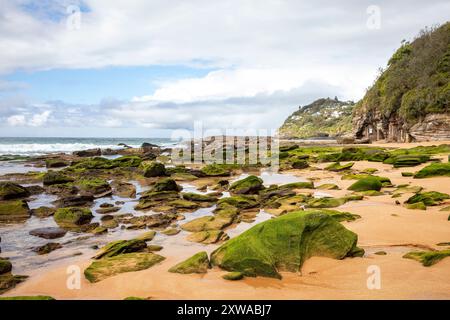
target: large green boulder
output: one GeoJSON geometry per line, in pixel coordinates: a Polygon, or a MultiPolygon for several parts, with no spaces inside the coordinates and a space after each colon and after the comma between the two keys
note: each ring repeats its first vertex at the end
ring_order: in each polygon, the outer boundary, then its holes
{"type": "Polygon", "coordinates": [[[218,198],[216,195],[202,194],[190,192],[188,193],[182,193],[183,200],[184,199],[189,201],[200,202],[215,202],[219,199],[218,198]]]}
{"type": "Polygon", "coordinates": [[[111,188],[109,184],[106,180],[98,178],[90,178],[88,179],[82,179],[77,181],[76,183],[78,187],[79,187],[81,191],[96,195],[96,194],[100,194],[111,191],[111,188]]]}
{"type": "Polygon", "coordinates": [[[371,176],[364,178],[357,181],[351,185],[348,189],[348,190],[357,191],[364,191],[373,190],[380,191],[382,187],[382,184],[378,178],[371,176]]]}
{"type": "Polygon", "coordinates": [[[93,217],[91,210],[88,208],[70,207],[65,208],[60,208],[55,212],[54,217],[55,222],[61,227],[66,228],[76,227],[79,226],[90,223],[93,217]]]}
{"type": "Polygon", "coordinates": [[[107,257],[111,257],[126,253],[138,252],[144,250],[147,246],[145,239],[134,239],[130,240],[120,240],[114,241],[110,243],[103,247],[99,253],[94,256],[94,259],[99,259],[107,257]]]}
{"type": "Polygon", "coordinates": [[[312,256],[319,256],[340,259],[350,256],[362,256],[363,250],[357,247],[357,235],[347,229],[329,215],[316,210],[308,210],[289,213],[274,219],[263,222],[255,226],[225,243],[211,254],[211,264],[226,270],[242,272],[246,276],[260,276],[281,278],[280,271],[298,272],[305,261],[312,256]]]}
{"type": "Polygon", "coordinates": [[[21,198],[29,196],[30,194],[27,189],[23,187],[18,184],[11,182],[0,182],[0,200],[7,200],[21,198]]]}
{"type": "Polygon", "coordinates": [[[423,178],[439,176],[450,176],[450,163],[448,162],[446,163],[433,163],[425,167],[417,172],[414,176],[414,178],[423,178]]]}
{"type": "Polygon", "coordinates": [[[430,191],[428,192],[420,192],[407,199],[405,203],[408,204],[412,204],[422,202],[424,205],[429,206],[439,205],[443,200],[450,199],[450,195],[447,194],[434,191],[430,191]]]}
{"type": "Polygon", "coordinates": [[[92,283],[98,282],[104,279],[121,273],[138,271],[147,269],[164,260],[165,258],[159,255],[152,253],[127,253],[94,261],[84,272],[86,279],[92,283]]]}
{"type": "Polygon", "coordinates": [[[229,189],[232,193],[239,194],[256,194],[261,190],[264,188],[262,179],[256,176],[252,175],[249,176],[233,183],[232,183],[229,189]]]}
{"type": "Polygon", "coordinates": [[[176,273],[186,274],[199,273],[206,273],[210,266],[209,258],[207,253],[203,251],[196,254],[182,262],[181,262],[174,266],[169,269],[169,272],[176,273]]]}
{"type": "Polygon", "coordinates": [[[259,204],[257,200],[257,197],[250,195],[238,195],[236,196],[228,197],[219,199],[218,204],[218,205],[227,204],[228,204],[237,208],[242,209],[247,209],[257,207],[259,204]]]}
{"type": "Polygon", "coordinates": [[[0,221],[12,222],[25,220],[30,217],[31,213],[28,206],[27,202],[24,200],[10,200],[6,201],[0,201],[0,221]]]}
{"type": "Polygon", "coordinates": [[[47,186],[52,185],[69,183],[74,181],[74,179],[58,171],[49,171],[44,175],[43,180],[43,184],[47,186]]]}
{"type": "Polygon", "coordinates": [[[307,201],[307,206],[310,208],[329,208],[338,207],[344,204],[349,201],[363,200],[363,195],[351,195],[353,196],[349,196],[338,198],[327,197],[317,198],[312,198],[307,201]]]}
{"type": "Polygon", "coordinates": [[[155,177],[164,176],[167,174],[166,171],[164,164],[158,162],[152,161],[146,161],[141,163],[141,167],[143,172],[144,177],[155,177]]]}
{"type": "Polygon", "coordinates": [[[352,162],[342,165],[341,166],[340,162],[336,162],[336,163],[331,164],[326,167],[325,166],[325,170],[336,172],[347,170],[353,167],[354,163],[352,162]]]}
{"type": "Polygon", "coordinates": [[[129,167],[140,167],[138,166],[142,163],[142,159],[140,157],[136,156],[122,156],[111,161],[114,167],[128,168],[129,167]]]}

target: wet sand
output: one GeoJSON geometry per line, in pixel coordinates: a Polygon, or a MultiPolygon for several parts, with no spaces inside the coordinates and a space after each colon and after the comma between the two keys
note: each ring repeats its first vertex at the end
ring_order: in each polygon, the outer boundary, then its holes
{"type": "MultiPolygon", "coordinates": [[[[396,205],[395,200],[402,202],[412,194],[405,194],[398,198],[393,198],[389,195],[367,197],[362,201],[352,201],[337,209],[361,215],[361,219],[343,224],[348,228],[358,234],[360,247],[366,249],[366,255],[362,258],[349,258],[342,260],[314,257],[306,261],[300,273],[283,273],[283,280],[278,280],[259,277],[233,282],[222,280],[221,275],[227,273],[218,269],[211,270],[205,275],[188,275],[174,274],[167,272],[170,267],[201,250],[211,251],[218,247],[214,245],[176,246],[166,246],[161,253],[167,259],[158,265],[143,271],[121,274],[94,284],[89,283],[81,273],[81,289],[67,290],[67,267],[74,264],[80,267],[81,272],[91,263],[85,257],[63,262],[56,266],[35,270],[30,279],[5,294],[9,296],[20,295],[50,295],[58,299],[122,299],[128,296],[148,297],[154,299],[450,299],[450,257],[430,267],[424,267],[418,262],[401,257],[407,252],[424,248],[444,249],[449,247],[438,247],[437,243],[450,241],[450,221],[446,221],[450,212],[439,212],[443,206],[450,205],[450,201],[443,205],[435,207],[428,207],[426,211],[407,209],[401,205],[396,205]],[[381,273],[381,288],[369,290],[367,286],[367,267],[377,265],[381,273]],[[388,255],[375,255],[375,251],[385,251],[388,255]]],[[[427,164],[415,167],[394,169],[391,165],[362,161],[356,163],[353,169],[378,168],[377,175],[389,177],[394,185],[410,183],[424,187],[426,191],[437,191],[450,193],[450,177],[419,179],[401,176],[402,171],[416,171],[427,164]]],[[[322,191],[337,197],[349,193],[346,189],[355,180],[341,180],[340,175],[329,171],[304,169],[285,172],[303,178],[314,178],[316,186],[325,183],[336,183],[342,190],[327,190],[322,191]]],[[[399,144],[400,147],[412,147],[412,144],[399,144]]],[[[317,166],[323,168],[325,163],[317,166]]]]}

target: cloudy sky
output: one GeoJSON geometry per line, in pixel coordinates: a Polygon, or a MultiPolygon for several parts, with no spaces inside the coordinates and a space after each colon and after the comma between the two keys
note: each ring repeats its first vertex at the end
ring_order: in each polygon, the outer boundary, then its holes
{"type": "Polygon", "coordinates": [[[348,1],[320,0],[313,1],[287,0],[170,0],[80,0],[0,0],[0,136],[60,136],[169,137],[173,129],[191,129],[195,121],[202,121],[204,128],[243,128],[271,130],[277,128],[292,111],[318,98],[338,96],[342,100],[359,100],[375,78],[379,67],[383,67],[403,39],[412,39],[424,26],[432,26],[450,20],[450,4],[448,0],[348,1]]]}

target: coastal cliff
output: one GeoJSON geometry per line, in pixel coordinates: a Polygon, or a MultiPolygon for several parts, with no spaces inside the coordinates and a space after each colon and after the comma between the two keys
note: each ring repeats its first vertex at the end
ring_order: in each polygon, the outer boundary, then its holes
{"type": "Polygon", "coordinates": [[[355,106],[353,113],[353,124],[354,136],[359,139],[396,141],[403,142],[439,140],[446,140],[450,139],[450,41],[450,22],[436,28],[422,30],[412,42],[403,41],[401,46],[390,59],[385,70],[382,70],[378,78],[362,99],[355,106]]]}

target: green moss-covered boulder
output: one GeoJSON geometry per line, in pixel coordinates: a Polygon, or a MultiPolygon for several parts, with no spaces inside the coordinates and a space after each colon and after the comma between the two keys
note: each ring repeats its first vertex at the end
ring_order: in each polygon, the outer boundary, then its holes
{"type": "Polygon", "coordinates": [[[205,166],[201,169],[201,171],[202,173],[207,176],[229,176],[231,175],[231,171],[230,170],[226,165],[214,164],[210,164],[205,166]]]}
{"type": "Polygon", "coordinates": [[[144,250],[147,246],[146,241],[139,239],[134,239],[130,240],[120,240],[114,241],[101,248],[100,252],[95,255],[93,259],[99,259],[107,257],[111,257],[127,253],[138,252],[144,250]]]}
{"type": "Polygon", "coordinates": [[[88,179],[82,179],[76,182],[76,183],[80,190],[94,195],[104,193],[112,190],[109,184],[106,180],[98,178],[90,178],[88,179]]]}
{"type": "Polygon", "coordinates": [[[52,216],[56,212],[56,208],[52,207],[49,207],[44,206],[34,209],[31,210],[31,214],[35,216],[40,218],[44,218],[52,216]]]}
{"type": "Polygon", "coordinates": [[[115,165],[113,161],[102,157],[94,157],[90,158],[87,158],[73,164],[70,168],[73,169],[90,169],[88,170],[97,169],[111,169],[117,166],[118,165],[115,165]]]}
{"type": "Polygon", "coordinates": [[[247,209],[257,207],[259,204],[257,198],[257,197],[250,195],[235,195],[237,196],[228,197],[219,199],[218,204],[218,205],[227,204],[228,204],[237,208],[242,209],[247,209]]]}
{"type": "Polygon", "coordinates": [[[43,184],[47,186],[52,185],[69,183],[74,181],[74,179],[58,171],[49,171],[44,175],[43,180],[43,184]]]}
{"type": "Polygon", "coordinates": [[[414,178],[425,178],[439,176],[450,176],[450,163],[448,162],[446,163],[433,163],[425,167],[417,172],[414,176],[414,178]]]}
{"type": "Polygon", "coordinates": [[[353,214],[349,212],[344,212],[335,210],[327,209],[320,209],[322,210],[317,210],[314,212],[326,214],[330,216],[336,220],[340,222],[345,221],[353,221],[362,217],[356,214],[353,214]]]}
{"type": "Polygon", "coordinates": [[[168,191],[175,191],[177,192],[181,190],[182,189],[176,182],[176,181],[170,178],[164,178],[159,180],[158,180],[152,188],[151,191],[155,192],[168,191]]]}
{"type": "Polygon", "coordinates": [[[336,172],[347,170],[353,167],[354,163],[352,162],[342,165],[341,166],[340,162],[336,162],[336,163],[331,164],[326,167],[325,166],[325,170],[336,172]]]}
{"type": "Polygon", "coordinates": [[[29,218],[31,214],[27,202],[24,200],[9,200],[7,201],[0,201],[0,221],[10,222],[21,221],[29,218]]]}
{"type": "Polygon", "coordinates": [[[152,161],[144,161],[146,162],[142,162],[141,167],[144,176],[147,177],[156,177],[165,176],[166,174],[166,169],[164,165],[164,164],[158,162],[152,161]]]}
{"type": "Polygon", "coordinates": [[[189,201],[200,202],[216,202],[218,199],[218,197],[214,195],[202,194],[190,192],[191,193],[182,193],[183,200],[184,199],[189,201]]]}
{"type": "Polygon", "coordinates": [[[10,272],[12,269],[12,265],[10,261],[2,258],[0,258],[0,275],[3,274],[10,272]]]}
{"type": "Polygon", "coordinates": [[[422,202],[415,202],[417,203],[407,204],[406,207],[407,209],[420,210],[426,210],[426,205],[422,202]]]}
{"type": "Polygon", "coordinates": [[[109,277],[122,273],[138,271],[147,269],[164,260],[165,258],[159,255],[152,253],[127,253],[94,261],[84,272],[86,279],[92,283],[98,282],[109,277]]]}
{"type": "Polygon", "coordinates": [[[29,196],[30,194],[27,189],[23,187],[18,184],[11,182],[0,182],[0,200],[9,200],[13,199],[22,198],[29,196]]]}
{"type": "Polygon", "coordinates": [[[135,167],[139,167],[142,162],[142,159],[138,156],[124,156],[111,160],[113,166],[116,167],[124,168],[135,167]]]}
{"type": "Polygon", "coordinates": [[[412,172],[401,172],[402,177],[413,177],[414,175],[414,173],[412,172]]]}
{"type": "Polygon", "coordinates": [[[450,195],[447,194],[434,191],[430,191],[428,192],[420,192],[407,199],[405,203],[408,204],[412,204],[422,202],[424,205],[429,206],[439,205],[443,200],[450,199],[450,195]]]}
{"type": "Polygon", "coordinates": [[[344,204],[349,201],[363,200],[363,195],[351,195],[353,196],[349,196],[338,198],[327,197],[319,198],[313,198],[309,199],[306,203],[309,208],[331,208],[338,207],[344,204]]]}
{"type": "Polygon", "coordinates": [[[79,226],[90,223],[93,217],[91,210],[87,208],[71,207],[65,208],[60,208],[55,212],[54,217],[55,222],[61,227],[65,228],[69,228],[79,226]]]}
{"type": "Polygon", "coordinates": [[[302,159],[297,159],[293,161],[291,165],[293,169],[304,169],[309,167],[309,165],[307,161],[302,159]]]}
{"type": "Polygon", "coordinates": [[[392,158],[389,158],[384,161],[384,163],[391,164],[396,168],[417,166],[430,160],[430,157],[427,155],[400,155],[392,158]]]}
{"type": "Polygon", "coordinates": [[[429,267],[437,263],[443,259],[447,257],[450,257],[450,250],[442,250],[440,251],[416,251],[410,252],[404,255],[403,258],[412,259],[418,261],[423,264],[423,266],[429,267]]]}
{"type": "Polygon", "coordinates": [[[305,261],[312,256],[320,256],[341,259],[350,256],[361,255],[362,251],[357,246],[357,235],[344,227],[329,215],[308,210],[289,213],[280,217],[263,222],[255,226],[225,243],[211,254],[211,264],[226,270],[241,272],[246,276],[260,276],[282,278],[278,271],[285,271],[298,272],[305,261]]]}
{"type": "Polygon", "coordinates": [[[196,254],[182,262],[170,268],[168,272],[186,274],[198,273],[203,274],[201,273],[206,273],[210,266],[209,258],[207,253],[203,251],[196,254]]]}
{"type": "Polygon", "coordinates": [[[222,276],[223,279],[231,281],[235,281],[240,280],[244,278],[244,274],[241,272],[229,272],[222,276]]]}
{"type": "Polygon", "coordinates": [[[24,281],[28,278],[28,276],[22,275],[14,275],[8,272],[9,273],[0,274],[0,294],[1,294],[13,288],[18,284],[24,281]]]}
{"type": "Polygon", "coordinates": [[[357,181],[351,185],[348,189],[348,190],[357,191],[364,191],[373,190],[380,191],[382,187],[382,182],[381,184],[380,180],[375,177],[371,176],[364,178],[357,181]]]}
{"type": "Polygon", "coordinates": [[[230,216],[218,214],[214,216],[205,216],[198,218],[192,220],[182,225],[181,228],[186,231],[192,232],[196,232],[208,230],[219,230],[224,228],[232,224],[234,216],[230,216]]]}
{"type": "Polygon", "coordinates": [[[232,193],[239,194],[256,194],[265,187],[263,185],[263,180],[257,176],[251,175],[241,180],[235,181],[237,182],[232,183],[229,189],[232,193]]]}

